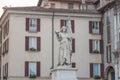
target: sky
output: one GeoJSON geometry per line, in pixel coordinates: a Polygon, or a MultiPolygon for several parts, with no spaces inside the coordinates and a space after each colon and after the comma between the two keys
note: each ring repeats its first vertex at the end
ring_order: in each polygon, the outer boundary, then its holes
{"type": "Polygon", "coordinates": [[[38,2],[38,0],[0,0],[0,17],[2,15],[3,11],[2,7],[6,6],[11,7],[9,6],[13,7],[24,6],[36,6],[38,2]]]}

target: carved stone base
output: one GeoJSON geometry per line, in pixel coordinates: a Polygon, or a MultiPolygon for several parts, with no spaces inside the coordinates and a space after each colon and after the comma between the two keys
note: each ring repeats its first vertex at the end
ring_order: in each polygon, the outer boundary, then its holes
{"type": "Polygon", "coordinates": [[[52,80],[77,80],[77,69],[75,68],[69,68],[64,66],[60,66],[57,68],[52,70],[52,80]]]}

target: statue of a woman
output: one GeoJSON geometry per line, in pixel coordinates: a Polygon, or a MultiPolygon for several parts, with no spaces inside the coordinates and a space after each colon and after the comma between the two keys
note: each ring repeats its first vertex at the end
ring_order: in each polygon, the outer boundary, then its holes
{"type": "Polygon", "coordinates": [[[59,51],[60,49],[59,58],[59,65],[70,65],[71,61],[71,54],[72,50],[71,43],[72,38],[71,35],[69,35],[68,27],[67,26],[63,26],[60,31],[61,32],[55,32],[57,36],[58,40],[60,43],[60,47],[59,51]]]}

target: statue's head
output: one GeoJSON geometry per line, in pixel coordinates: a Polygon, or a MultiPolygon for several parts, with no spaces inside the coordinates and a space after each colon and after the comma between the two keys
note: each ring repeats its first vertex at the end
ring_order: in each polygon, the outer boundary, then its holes
{"type": "Polygon", "coordinates": [[[67,31],[67,27],[63,26],[62,29],[63,32],[66,32],[67,31]]]}

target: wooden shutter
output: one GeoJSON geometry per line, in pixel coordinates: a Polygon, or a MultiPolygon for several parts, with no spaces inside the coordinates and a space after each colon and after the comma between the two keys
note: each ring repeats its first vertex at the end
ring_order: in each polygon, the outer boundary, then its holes
{"type": "Polygon", "coordinates": [[[40,48],[41,44],[41,38],[39,37],[37,37],[37,51],[40,51],[41,46],[40,48]]]}
{"type": "Polygon", "coordinates": [[[7,39],[6,42],[6,52],[10,51],[9,50],[9,39],[7,39]]]}
{"type": "Polygon", "coordinates": [[[89,33],[92,33],[92,21],[89,21],[89,33]]]}
{"type": "Polygon", "coordinates": [[[26,31],[29,31],[29,18],[26,18],[26,31]]]}
{"type": "Polygon", "coordinates": [[[74,20],[71,20],[71,24],[72,32],[75,33],[75,27],[74,20]]]}
{"type": "Polygon", "coordinates": [[[37,77],[40,77],[40,62],[37,62],[37,69],[36,67],[37,71],[36,69],[37,75],[37,77]]]}
{"type": "Polygon", "coordinates": [[[103,28],[101,20],[99,23],[99,34],[101,34],[102,36],[103,32],[103,28]]]}
{"type": "Polygon", "coordinates": [[[64,25],[64,20],[61,20],[60,28],[62,28],[64,25]]]}
{"type": "Polygon", "coordinates": [[[8,38],[6,41],[6,52],[8,52],[8,38]]]}
{"type": "Polygon", "coordinates": [[[6,75],[8,76],[8,62],[6,65],[7,70],[6,68],[6,72],[7,74],[6,75]]]}
{"type": "Polygon", "coordinates": [[[7,26],[7,36],[9,33],[9,21],[8,19],[7,26]]]}
{"type": "Polygon", "coordinates": [[[3,37],[5,40],[5,32],[6,34],[5,30],[5,26],[4,25],[3,32],[3,37]]]}
{"type": "Polygon", "coordinates": [[[25,37],[25,50],[28,51],[29,49],[29,37],[25,37]]]}
{"type": "Polygon", "coordinates": [[[92,40],[89,40],[89,52],[92,53],[93,52],[92,49],[93,48],[92,45],[92,40]]]}
{"type": "Polygon", "coordinates": [[[3,64],[3,76],[5,76],[5,68],[3,64]]]}
{"type": "Polygon", "coordinates": [[[40,19],[37,19],[37,30],[39,33],[40,29],[40,19]]]}
{"type": "Polygon", "coordinates": [[[29,62],[26,61],[25,64],[25,76],[29,76],[29,62]]]}
{"type": "Polygon", "coordinates": [[[93,63],[90,63],[90,77],[93,77],[93,63]]]}
{"type": "Polygon", "coordinates": [[[6,74],[6,63],[5,65],[5,76],[6,74]]]}
{"type": "Polygon", "coordinates": [[[100,53],[103,54],[103,46],[104,48],[103,44],[103,40],[100,40],[100,53]]]}
{"type": "Polygon", "coordinates": [[[72,52],[75,53],[75,39],[73,37],[72,42],[72,52]]]}
{"type": "Polygon", "coordinates": [[[100,70],[101,68],[101,77],[104,78],[104,64],[102,62],[100,68],[101,66],[100,70]]]}
{"type": "Polygon", "coordinates": [[[72,68],[76,68],[76,63],[74,61],[72,64],[72,68]]]}

